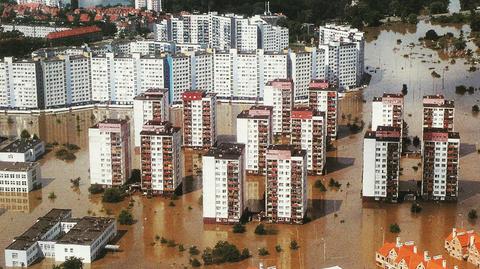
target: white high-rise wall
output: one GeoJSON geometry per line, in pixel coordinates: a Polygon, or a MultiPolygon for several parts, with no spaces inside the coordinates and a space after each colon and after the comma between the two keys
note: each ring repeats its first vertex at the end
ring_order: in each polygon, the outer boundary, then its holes
{"type": "Polygon", "coordinates": [[[66,78],[65,75],[65,62],[60,59],[50,59],[42,62],[44,89],[44,104],[46,108],[49,108],[59,106],[64,106],[67,102],[66,78]]]}

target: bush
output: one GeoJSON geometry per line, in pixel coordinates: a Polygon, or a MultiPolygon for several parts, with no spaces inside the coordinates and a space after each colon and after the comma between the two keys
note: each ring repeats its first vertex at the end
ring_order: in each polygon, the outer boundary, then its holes
{"type": "Polygon", "coordinates": [[[283,250],[282,249],[280,245],[276,245],[275,248],[276,252],[279,253],[283,250]]]}
{"type": "Polygon", "coordinates": [[[183,245],[184,244],[179,244],[178,247],[179,251],[181,252],[185,251],[185,249],[183,245]]]}
{"type": "Polygon", "coordinates": [[[251,257],[251,255],[248,249],[246,248],[245,247],[242,251],[241,256],[242,261],[243,259],[247,259],[247,258],[251,257]]]}
{"type": "Polygon", "coordinates": [[[269,255],[269,253],[267,249],[263,247],[258,250],[258,254],[261,256],[265,256],[269,255]]]}
{"type": "Polygon", "coordinates": [[[23,129],[25,130],[22,130],[20,135],[21,139],[28,139],[32,136],[30,134],[27,130],[23,129]]]}
{"type": "Polygon", "coordinates": [[[189,249],[189,254],[193,256],[200,254],[200,252],[197,248],[196,246],[191,246],[189,249]]]}
{"type": "Polygon", "coordinates": [[[417,15],[412,13],[412,14],[409,15],[407,19],[408,23],[411,24],[417,24],[418,22],[417,15]]]}
{"type": "Polygon", "coordinates": [[[76,159],[76,156],[71,152],[65,149],[59,149],[55,154],[56,157],[61,160],[66,161],[72,161],[76,159]]]}
{"type": "Polygon", "coordinates": [[[202,265],[198,259],[196,258],[192,258],[194,259],[191,259],[190,263],[192,266],[193,267],[200,267],[202,265]]]}
{"type": "Polygon", "coordinates": [[[226,241],[218,241],[214,248],[206,248],[203,253],[202,256],[205,265],[217,264],[221,264],[227,262],[231,263],[240,261],[245,258],[242,256],[240,252],[236,246],[226,241]]]}
{"type": "Polygon", "coordinates": [[[468,214],[468,218],[471,220],[476,220],[478,218],[477,211],[475,209],[471,209],[468,214]]]}
{"type": "Polygon", "coordinates": [[[91,194],[98,194],[104,192],[104,188],[101,185],[97,184],[92,184],[88,189],[88,190],[90,193],[91,194]]]}
{"type": "Polygon", "coordinates": [[[134,222],[132,214],[127,210],[123,209],[120,213],[118,217],[118,220],[120,224],[125,225],[132,225],[134,222]]]}
{"type": "Polygon", "coordinates": [[[472,105],[472,113],[474,114],[478,114],[480,111],[480,107],[478,105],[474,105],[473,107],[472,105]]]}
{"type": "Polygon", "coordinates": [[[401,230],[398,224],[396,223],[392,224],[390,226],[390,232],[393,233],[397,233],[397,234],[401,232],[401,230]]]}
{"type": "Polygon", "coordinates": [[[125,195],[123,191],[121,189],[117,188],[108,188],[110,189],[106,189],[103,196],[102,201],[108,203],[117,203],[123,201],[125,195]]]}
{"type": "Polygon", "coordinates": [[[422,211],[422,207],[417,203],[413,203],[411,206],[411,212],[414,213],[420,213],[422,211]]]}
{"type": "Polygon", "coordinates": [[[321,180],[316,180],[314,184],[314,187],[318,188],[321,192],[323,192],[327,191],[326,187],[324,185],[321,180]]]}
{"type": "Polygon", "coordinates": [[[266,235],[267,233],[267,231],[264,224],[259,224],[255,229],[254,233],[258,235],[266,235]]]}
{"type": "Polygon", "coordinates": [[[420,146],[421,142],[419,137],[417,136],[416,135],[413,139],[413,142],[412,143],[415,148],[418,148],[420,146]]]}
{"type": "Polygon", "coordinates": [[[48,196],[49,199],[53,199],[52,200],[57,198],[56,194],[54,192],[50,192],[48,196]]]}
{"type": "Polygon", "coordinates": [[[332,188],[337,188],[337,189],[341,187],[342,184],[332,178],[330,178],[329,183],[329,187],[332,188]]]}
{"type": "Polygon", "coordinates": [[[244,233],[246,230],[245,226],[239,223],[238,223],[234,225],[233,228],[233,233],[244,233]]]}
{"type": "Polygon", "coordinates": [[[294,240],[293,239],[290,243],[290,249],[293,250],[297,250],[299,247],[298,243],[294,240]]]}
{"type": "Polygon", "coordinates": [[[81,258],[73,257],[71,257],[65,260],[66,261],[59,265],[55,265],[51,268],[56,269],[82,269],[83,267],[83,263],[81,258]]]}

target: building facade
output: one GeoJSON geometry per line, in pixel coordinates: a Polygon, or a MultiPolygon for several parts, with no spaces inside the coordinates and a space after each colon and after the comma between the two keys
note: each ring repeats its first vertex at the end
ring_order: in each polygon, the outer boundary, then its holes
{"type": "Polygon", "coordinates": [[[245,168],[245,145],[241,144],[227,143],[223,143],[215,147],[210,149],[210,151],[202,157],[203,173],[203,217],[204,223],[221,223],[230,224],[240,222],[242,216],[246,208],[245,194],[246,190],[245,181],[246,181],[245,168]]]}
{"type": "Polygon", "coordinates": [[[422,153],[422,162],[423,172],[421,193],[425,199],[438,200],[458,200],[458,184],[460,149],[460,135],[456,132],[450,132],[446,129],[440,128],[426,128],[423,130],[422,153]]]}
{"type": "Polygon", "coordinates": [[[40,164],[35,162],[6,162],[0,161],[0,192],[4,192],[27,193],[41,186],[41,177],[40,164]]]}
{"type": "Polygon", "coordinates": [[[306,216],[307,204],[307,165],[306,152],[290,145],[270,145],[266,153],[267,170],[266,177],[266,190],[265,207],[266,217],[269,222],[280,223],[286,223],[301,224],[306,216]]]}
{"type": "Polygon", "coordinates": [[[140,146],[140,133],[145,123],[151,120],[159,121],[161,122],[170,120],[169,115],[168,93],[168,89],[156,88],[152,88],[147,90],[143,93],[139,95],[134,98],[133,107],[134,117],[135,147],[140,146]]]}
{"type": "Polygon", "coordinates": [[[455,109],[453,100],[446,100],[443,95],[429,95],[423,97],[423,128],[442,128],[446,129],[450,132],[454,132],[454,119],[455,109]]]}
{"type": "Polygon", "coordinates": [[[141,180],[142,190],[156,194],[173,194],[178,188],[182,182],[183,177],[181,163],[181,146],[182,144],[181,131],[179,127],[173,127],[170,122],[162,122],[153,120],[147,122],[143,127],[140,134],[141,140],[141,180]]]}
{"type": "Polygon", "coordinates": [[[196,148],[207,148],[213,146],[216,142],[217,133],[216,128],[216,95],[207,93],[205,91],[193,90],[182,93],[183,107],[183,132],[184,146],[196,148]]]}
{"type": "Polygon", "coordinates": [[[266,106],[253,106],[248,110],[242,111],[237,117],[237,142],[246,145],[245,155],[246,157],[246,164],[245,166],[248,173],[253,174],[264,175],[266,172],[266,161],[265,156],[267,148],[272,144],[272,107],[266,106]]]}
{"type": "Polygon", "coordinates": [[[325,113],[326,118],[327,130],[327,134],[330,139],[335,140],[337,136],[338,122],[338,113],[339,109],[338,102],[338,89],[331,86],[327,81],[323,80],[312,80],[309,85],[308,103],[311,108],[321,112],[325,113]]]}
{"type": "Polygon", "coordinates": [[[399,188],[401,147],[402,140],[400,127],[380,126],[374,131],[367,131],[364,138],[363,155],[363,168],[362,197],[365,199],[381,200],[395,202],[398,200],[399,188]]]}
{"type": "Polygon", "coordinates": [[[130,125],[128,121],[123,120],[105,119],[89,129],[89,149],[90,171],[90,180],[91,184],[96,184],[108,187],[120,186],[126,183],[131,174],[132,167],[131,162],[130,133],[130,125]]]}
{"type": "Polygon", "coordinates": [[[293,81],[288,79],[275,79],[266,83],[264,94],[264,100],[263,104],[266,106],[270,106],[273,108],[272,117],[272,129],[273,135],[279,135],[284,136],[290,134],[290,121],[292,110],[294,104],[293,89],[293,81]]]}
{"type": "Polygon", "coordinates": [[[315,175],[322,175],[324,171],[326,162],[326,147],[327,133],[325,113],[306,107],[297,106],[292,110],[291,119],[291,139],[290,144],[298,147],[305,151],[307,156],[307,169],[310,174],[315,175]]]}
{"type": "Polygon", "coordinates": [[[374,97],[372,104],[372,130],[376,130],[378,126],[389,126],[403,128],[404,106],[404,98],[402,94],[392,94],[384,93],[382,97],[374,97]]]}

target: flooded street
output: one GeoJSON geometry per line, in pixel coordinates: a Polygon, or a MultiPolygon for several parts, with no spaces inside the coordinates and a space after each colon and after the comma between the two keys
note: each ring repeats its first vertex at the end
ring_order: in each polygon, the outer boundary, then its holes
{"type": "MultiPolygon", "coordinates": [[[[174,201],[175,206],[169,206],[170,199],[133,196],[134,204],[132,210],[136,223],[131,226],[121,226],[120,252],[110,253],[87,268],[179,268],[190,267],[188,250],[183,252],[160,243],[156,236],[173,240],[187,248],[195,244],[200,250],[213,245],[219,240],[227,240],[241,248],[247,247],[254,256],[240,263],[213,266],[208,268],[243,268],[263,262],[267,265],[276,265],[280,268],[320,268],[337,265],[347,269],[374,268],[374,251],[381,246],[383,241],[394,241],[396,235],[389,232],[390,223],[398,223],[401,229],[399,236],[406,241],[415,240],[420,251],[428,250],[431,255],[446,254],[443,249],[444,240],[453,226],[480,229],[480,225],[468,222],[467,213],[472,208],[480,209],[480,172],[478,148],[480,121],[470,113],[472,105],[479,103],[480,92],[462,95],[455,94],[455,85],[480,87],[479,72],[468,72],[469,65],[465,65],[463,59],[457,59],[454,65],[447,59],[441,59],[437,52],[419,46],[418,38],[424,36],[429,29],[435,29],[438,34],[449,32],[458,35],[461,28],[468,37],[469,27],[442,27],[421,21],[416,27],[399,25],[368,30],[368,42],[366,46],[366,65],[372,77],[371,85],[363,92],[347,94],[340,102],[340,131],[339,138],[335,143],[336,150],[328,152],[327,176],[309,178],[308,190],[309,212],[312,221],[302,226],[274,225],[279,233],[275,235],[260,236],[253,233],[257,222],[247,223],[247,233],[233,234],[230,226],[204,225],[202,219],[200,180],[195,176],[184,182],[186,193],[174,201]],[[346,125],[348,120],[357,118],[369,125],[372,98],[385,92],[400,92],[403,83],[408,85],[408,93],[405,99],[405,118],[412,136],[421,134],[420,124],[422,117],[421,99],[423,95],[441,93],[456,101],[455,129],[460,132],[462,143],[460,164],[461,168],[459,200],[458,204],[425,202],[421,213],[410,213],[411,202],[395,204],[362,203],[360,192],[361,188],[363,131],[357,134],[350,134],[346,125]],[[325,186],[331,177],[343,184],[339,190],[329,189],[324,194],[312,186],[317,178],[325,179],[325,186]],[[298,240],[300,250],[292,251],[287,247],[291,240],[298,240]],[[256,250],[265,246],[271,254],[261,258],[256,250]],[[433,79],[430,73],[434,70],[443,77],[433,79]],[[282,245],[283,252],[276,253],[275,245],[282,245]]],[[[89,196],[88,157],[88,127],[105,117],[122,118],[133,118],[131,110],[95,109],[51,115],[0,115],[0,135],[18,135],[24,128],[49,143],[73,143],[81,147],[75,161],[68,163],[55,159],[54,150],[42,158],[43,188],[28,195],[16,198],[0,196],[0,217],[0,249],[4,249],[14,237],[33,224],[34,220],[54,207],[72,208],[74,216],[92,215],[103,216],[110,214],[115,217],[120,210],[128,206],[129,198],[118,204],[102,204],[100,196],[89,196]],[[70,178],[81,177],[80,186],[72,189],[70,178]],[[53,191],[58,198],[52,200],[47,197],[53,191]]],[[[218,132],[222,141],[233,141],[236,131],[236,115],[250,106],[221,104],[218,108],[218,132]]],[[[253,204],[260,199],[264,188],[260,178],[249,178],[247,184],[247,196],[253,204]]],[[[199,166],[197,153],[184,155],[186,164],[185,171],[195,175],[195,168],[199,166]]],[[[449,264],[469,269],[473,269],[473,265],[449,259],[449,264]]],[[[421,179],[420,171],[405,173],[404,179],[421,179]]],[[[177,110],[172,112],[172,121],[181,126],[181,113],[177,110]]],[[[51,268],[51,261],[45,260],[31,268],[51,268]]],[[[1,252],[0,265],[4,265],[4,256],[1,252]]],[[[139,167],[138,155],[133,167],[139,167]]],[[[404,166],[411,166],[411,161],[405,161],[404,166]]]]}

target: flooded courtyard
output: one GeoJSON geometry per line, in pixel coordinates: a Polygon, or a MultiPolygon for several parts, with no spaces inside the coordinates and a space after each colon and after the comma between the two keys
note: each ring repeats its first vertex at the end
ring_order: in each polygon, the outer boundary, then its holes
{"type": "MultiPolygon", "coordinates": [[[[227,240],[241,249],[247,247],[254,256],[240,263],[214,266],[210,268],[242,268],[262,262],[267,265],[276,265],[280,268],[321,268],[336,265],[349,269],[375,268],[374,260],[375,250],[381,246],[383,241],[393,241],[397,235],[389,232],[390,223],[398,223],[401,229],[399,236],[406,241],[415,240],[420,251],[428,250],[431,255],[446,254],[443,249],[444,239],[454,226],[480,230],[480,225],[468,221],[467,214],[470,209],[480,210],[480,156],[477,152],[480,126],[479,118],[472,116],[471,106],[479,103],[480,93],[457,95],[454,87],[458,85],[480,87],[480,77],[478,71],[470,73],[464,59],[457,59],[453,65],[436,52],[418,45],[418,38],[424,36],[429,29],[435,29],[438,34],[449,32],[458,35],[461,28],[467,37],[470,29],[466,26],[438,26],[422,21],[416,26],[395,25],[367,30],[366,64],[372,77],[370,86],[361,93],[348,93],[340,102],[340,133],[334,149],[328,153],[327,176],[309,178],[308,187],[309,215],[312,221],[302,226],[286,225],[274,225],[278,234],[262,236],[254,234],[256,222],[247,223],[247,233],[234,235],[230,226],[202,224],[201,192],[199,178],[195,176],[198,165],[198,154],[185,154],[185,172],[193,175],[184,185],[186,194],[182,195],[170,205],[171,200],[157,197],[150,199],[137,195],[117,204],[105,204],[101,202],[101,195],[89,195],[88,127],[105,117],[133,119],[130,109],[94,109],[53,114],[31,115],[0,115],[0,135],[17,136],[24,128],[49,143],[72,143],[80,147],[74,162],[66,162],[55,159],[54,150],[42,158],[42,189],[19,197],[0,193],[0,231],[0,249],[4,249],[15,237],[31,226],[34,221],[52,208],[72,208],[74,216],[92,215],[101,216],[115,216],[133,200],[132,212],[136,221],[133,226],[119,226],[122,235],[118,243],[121,251],[108,254],[92,264],[90,268],[190,268],[188,251],[180,252],[177,247],[168,247],[157,240],[157,236],[173,240],[187,248],[195,244],[200,250],[214,246],[218,240],[227,240]],[[422,95],[440,93],[456,102],[455,128],[462,138],[459,203],[422,202],[423,211],[415,214],[410,212],[411,201],[399,204],[363,203],[360,194],[361,187],[363,131],[352,135],[346,126],[349,120],[363,120],[369,126],[372,98],[385,92],[400,92],[403,83],[408,85],[408,93],[405,99],[405,120],[409,126],[409,136],[421,135],[422,95]],[[331,177],[343,184],[339,190],[329,189],[324,193],[313,187],[315,179],[323,179],[326,185],[331,177]],[[291,240],[296,240],[301,247],[293,252],[288,247],[291,240]],[[260,257],[257,248],[266,247],[271,255],[260,257]],[[80,187],[73,187],[69,179],[81,177],[80,187]],[[443,76],[440,78],[431,78],[432,69],[443,76]],[[282,245],[283,252],[276,253],[275,245],[282,245]],[[47,198],[54,191],[56,199],[47,198]]],[[[222,141],[232,141],[236,132],[236,115],[250,106],[222,104],[218,108],[218,132],[222,141]]],[[[259,200],[264,189],[260,178],[249,178],[247,184],[249,200],[259,200]]],[[[404,175],[405,180],[421,179],[421,168],[418,172],[410,171],[404,175]]],[[[469,269],[474,266],[449,258],[449,264],[469,269]]],[[[172,113],[172,122],[181,126],[182,119],[178,110],[172,113]]],[[[45,260],[32,267],[51,269],[51,261],[45,260]]],[[[413,162],[406,161],[401,163],[407,171],[413,162]]],[[[0,265],[4,264],[3,252],[0,256],[0,265]]],[[[140,166],[136,155],[135,167],[140,166]]]]}

